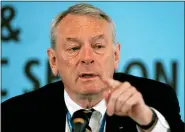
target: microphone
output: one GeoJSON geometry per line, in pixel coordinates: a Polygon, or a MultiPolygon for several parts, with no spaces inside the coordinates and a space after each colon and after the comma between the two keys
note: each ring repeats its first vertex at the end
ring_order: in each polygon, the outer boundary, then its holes
{"type": "Polygon", "coordinates": [[[84,110],[78,110],[80,111],[76,111],[73,115],[71,119],[72,124],[73,128],[72,126],[72,132],[86,132],[86,128],[88,127],[89,121],[88,117],[87,116],[84,112],[84,110]]]}

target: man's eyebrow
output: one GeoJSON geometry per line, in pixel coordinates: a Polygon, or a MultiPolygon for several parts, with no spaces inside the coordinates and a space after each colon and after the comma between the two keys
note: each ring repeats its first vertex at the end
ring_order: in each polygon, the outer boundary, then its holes
{"type": "MultiPolygon", "coordinates": [[[[97,35],[89,39],[91,40],[88,41],[92,42],[95,41],[99,39],[104,39],[106,42],[105,35],[103,34],[99,34],[101,35],[97,35]]],[[[75,42],[80,44],[84,44],[83,43],[80,39],[76,38],[68,37],[65,39],[68,41],[75,42]]]]}
{"type": "Polygon", "coordinates": [[[80,39],[76,38],[68,37],[65,39],[68,41],[75,42],[81,44],[83,43],[80,39]]]}
{"type": "Polygon", "coordinates": [[[102,35],[98,35],[91,38],[92,40],[96,39],[94,40],[99,39],[104,39],[105,38],[104,34],[100,34],[102,35]]]}
{"type": "Polygon", "coordinates": [[[106,40],[105,37],[105,36],[106,35],[103,34],[95,36],[90,39],[90,42],[100,39],[102,39],[106,40]]]}

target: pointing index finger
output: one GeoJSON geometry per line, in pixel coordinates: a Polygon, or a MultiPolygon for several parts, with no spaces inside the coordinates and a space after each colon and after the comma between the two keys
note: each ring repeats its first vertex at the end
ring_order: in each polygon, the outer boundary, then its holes
{"type": "Polygon", "coordinates": [[[121,83],[118,81],[113,79],[107,78],[109,79],[103,79],[103,80],[109,87],[114,89],[114,88],[118,87],[121,83]]]}

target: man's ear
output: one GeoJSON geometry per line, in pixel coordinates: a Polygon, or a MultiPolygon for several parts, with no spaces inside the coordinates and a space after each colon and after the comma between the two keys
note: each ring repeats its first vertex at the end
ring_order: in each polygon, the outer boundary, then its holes
{"type": "Polygon", "coordinates": [[[118,67],[120,58],[120,43],[116,43],[118,44],[114,45],[114,54],[115,58],[114,63],[114,69],[115,71],[118,67]]]}
{"type": "Polygon", "coordinates": [[[55,76],[59,75],[58,74],[57,62],[55,61],[57,61],[56,58],[55,51],[51,48],[50,47],[47,51],[47,53],[49,61],[50,67],[52,71],[52,72],[54,75],[55,76]]]}

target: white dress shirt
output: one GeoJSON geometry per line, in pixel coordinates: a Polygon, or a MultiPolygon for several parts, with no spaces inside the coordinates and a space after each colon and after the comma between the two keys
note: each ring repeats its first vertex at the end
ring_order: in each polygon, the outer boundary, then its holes
{"type": "MultiPolygon", "coordinates": [[[[153,132],[168,132],[170,130],[169,125],[162,114],[156,110],[157,109],[151,108],[156,112],[158,119],[158,120],[155,126],[152,131],[153,132]]],[[[78,110],[83,109],[82,107],[77,104],[69,97],[68,93],[64,90],[64,98],[66,106],[71,116],[74,112],[78,110]]],[[[100,123],[103,119],[104,115],[106,111],[106,105],[105,100],[100,101],[97,105],[93,107],[96,111],[100,112],[102,116],[101,115],[100,123]]],[[[67,116],[66,114],[66,127],[65,132],[70,132],[69,123],[68,125],[67,116]]],[[[140,127],[136,126],[138,131],[139,132],[143,132],[138,128],[140,127]]],[[[89,126],[92,128],[92,132],[94,132],[92,127],[95,127],[93,126],[89,126]]],[[[104,129],[106,125],[107,124],[105,124],[104,129]]],[[[104,131],[105,132],[105,128],[104,131]]]]}

